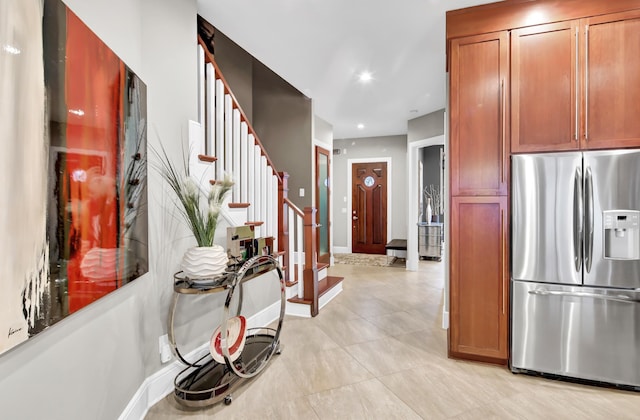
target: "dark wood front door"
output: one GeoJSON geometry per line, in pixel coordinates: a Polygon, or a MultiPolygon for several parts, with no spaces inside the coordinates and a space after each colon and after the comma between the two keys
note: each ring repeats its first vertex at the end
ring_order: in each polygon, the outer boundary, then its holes
{"type": "Polygon", "coordinates": [[[352,169],[352,253],[386,254],[385,246],[387,241],[387,162],[377,162],[375,163],[354,163],[352,169]]]}

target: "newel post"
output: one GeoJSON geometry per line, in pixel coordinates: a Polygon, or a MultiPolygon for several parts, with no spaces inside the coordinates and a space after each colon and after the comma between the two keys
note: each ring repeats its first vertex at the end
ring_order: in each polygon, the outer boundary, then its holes
{"type": "Polygon", "coordinates": [[[278,204],[279,208],[278,221],[278,252],[283,254],[283,265],[285,266],[283,273],[285,282],[290,282],[290,272],[293,268],[291,261],[291,255],[289,251],[289,207],[285,201],[285,198],[288,198],[288,182],[289,174],[286,172],[279,172],[280,178],[278,192],[278,204]]]}
{"type": "Polygon", "coordinates": [[[316,241],[317,236],[316,209],[312,207],[304,207],[304,240],[305,268],[303,273],[304,283],[304,300],[311,301],[311,315],[315,317],[318,313],[318,275],[316,241]]]}

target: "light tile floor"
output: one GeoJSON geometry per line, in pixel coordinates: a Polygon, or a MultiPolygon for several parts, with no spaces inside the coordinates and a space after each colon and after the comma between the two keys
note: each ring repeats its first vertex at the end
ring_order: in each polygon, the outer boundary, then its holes
{"type": "Polygon", "coordinates": [[[150,420],[226,418],[233,419],[490,419],[640,419],[640,393],[627,392],[513,374],[503,367],[448,359],[446,355],[446,331],[441,329],[443,290],[443,262],[420,261],[419,272],[408,272],[399,267],[370,267],[339,265],[330,268],[330,274],[344,277],[343,292],[312,319],[286,317],[281,336],[283,350],[260,376],[233,393],[233,403],[228,406],[221,404],[203,410],[184,410],[170,395],[150,409],[146,419],[150,420]]]}

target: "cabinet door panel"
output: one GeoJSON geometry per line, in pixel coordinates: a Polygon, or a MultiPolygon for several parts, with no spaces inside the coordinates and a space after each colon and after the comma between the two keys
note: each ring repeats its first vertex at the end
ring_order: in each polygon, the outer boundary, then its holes
{"type": "Polygon", "coordinates": [[[578,79],[576,63],[577,55],[577,20],[513,30],[511,34],[511,76],[512,118],[511,149],[513,153],[577,149],[579,145],[578,140],[578,105],[576,96],[578,79]]]}
{"type": "Polygon", "coordinates": [[[457,39],[452,42],[452,55],[450,80],[451,138],[451,178],[453,195],[506,195],[507,157],[506,90],[508,86],[508,34],[504,32],[457,39]]]}
{"type": "Polygon", "coordinates": [[[586,38],[583,54],[586,65],[583,71],[585,96],[584,148],[640,147],[640,11],[628,12],[585,19],[584,31],[586,38]]]}
{"type": "Polygon", "coordinates": [[[452,201],[451,222],[451,243],[450,312],[451,318],[449,348],[450,354],[455,357],[488,359],[492,361],[506,361],[508,357],[508,304],[507,227],[507,197],[454,197],[452,201]]]}

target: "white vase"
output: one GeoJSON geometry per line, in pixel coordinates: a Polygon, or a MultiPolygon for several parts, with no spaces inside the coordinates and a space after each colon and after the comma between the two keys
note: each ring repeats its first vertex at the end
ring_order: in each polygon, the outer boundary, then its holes
{"type": "Polygon", "coordinates": [[[193,247],[188,249],[185,253],[183,257],[181,266],[185,276],[191,279],[202,279],[214,277],[224,272],[227,267],[228,259],[227,253],[223,247],[219,245],[214,245],[210,247],[193,247]]]}
{"type": "Polygon", "coordinates": [[[432,215],[431,200],[432,199],[428,199],[427,203],[426,214],[426,220],[427,224],[431,224],[432,215]]]}

